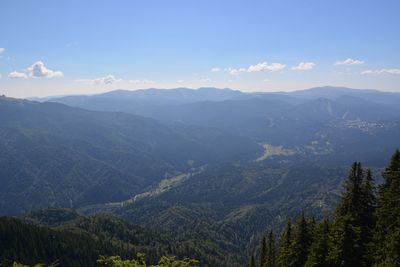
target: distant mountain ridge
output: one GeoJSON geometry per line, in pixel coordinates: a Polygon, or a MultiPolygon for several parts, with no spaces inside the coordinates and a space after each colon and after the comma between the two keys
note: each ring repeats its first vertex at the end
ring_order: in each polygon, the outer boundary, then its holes
{"type": "Polygon", "coordinates": [[[181,88],[175,89],[153,89],[133,91],[127,91],[119,90],[92,96],[74,96],[51,100],[90,110],[117,111],[148,117],[164,122],[176,122],[190,125],[215,128],[249,138],[258,143],[266,143],[276,146],[282,146],[299,151],[297,155],[301,154],[305,155],[328,154],[346,158],[352,154],[347,151],[349,145],[362,147],[354,152],[363,155],[371,155],[379,151],[389,153],[394,145],[398,143],[395,140],[400,128],[400,93],[327,86],[291,92],[262,92],[248,93],[227,89],[206,88],[194,89],[181,88]],[[365,141],[376,146],[361,146],[365,141]],[[344,145],[347,149],[341,149],[344,145]],[[82,97],[83,101],[78,101],[82,97]]]}
{"type": "Polygon", "coordinates": [[[344,97],[349,96],[356,97],[378,104],[389,106],[395,108],[400,109],[398,104],[400,100],[400,92],[387,92],[371,89],[355,89],[343,87],[338,87],[327,86],[323,87],[319,87],[303,90],[296,91],[288,93],[288,95],[298,97],[311,98],[321,98],[336,99],[340,97],[344,97]]]}
{"type": "Polygon", "coordinates": [[[249,97],[244,93],[230,89],[200,88],[196,90],[185,88],[167,89],[157,89],[152,88],[148,89],[138,90],[133,91],[125,90],[117,90],[95,95],[75,95],[56,98],[44,99],[47,101],[57,102],[76,107],[79,107],[96,110],[117,111],[135,113],[136,110],[140,111],[143,107],[154,107],[170,105],[175,105],[205,101],[222,101],[230,99],[240,99],[249,97]]]}
{"type": "MultiPolygon", "coordinates": [[[[343,87],[324,86],[307,89],[288,92],[279,91],[275,92],[244,92],[227,88],[222,89],[210,87],[206,87],[195,89],[184,88],[166,89],[158,89],[154,88],[135,90],[123,90],[121,89],[94,95],[75,95],[59,97],[50,97],[42,98],[43,101],[49,101],[60,102],[69,105],[88,105],[87,101],[100,98],[116,99],[130,101],[136,101],[140,100],[153,105],[167,105],[206,101],[213,101],[236,100],[258,97],[274,99],[280,96],[289,98],[289,97],[302,99],[307,98],[309,99],[322,98],[334,99],[343,96],[354,96],[381,104],[389,103],[394,104],[400,99],[400,93],[396,92],[387,92],[371,89],[355,89],[343,87]]],[[[35,98],[35,100],[40,100],[40,98],[35,98]]]]}
{"type": "Polygon", "coordinates": [[[42,103],[25,100],[0,97],[0,104],[0,191],[0,214],[16,214],[28,211],[33,208],[51,205],[71,207],[124,200],[139,192],[144,188],[170,175],[207,164],[235,160],[248,160],[256,158],[261,149],[257,144],[246,138],[224,133],[220,130],[203,127],[188,126],[178,123],[168,124],[135,115],[122,113],[90,111],[51,102],[42,103]]]}

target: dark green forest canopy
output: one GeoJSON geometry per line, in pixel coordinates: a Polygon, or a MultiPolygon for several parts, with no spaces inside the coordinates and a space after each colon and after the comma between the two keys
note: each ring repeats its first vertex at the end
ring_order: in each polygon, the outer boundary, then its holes
{"type": "Polygon", "coordinates": [[[145,258],[148,264],[156,264],[162,256],[174,255],[180,259],[189,258],[201,259],[202,266],[222,266],[229,263],[229,259],[220,254],[215,254],[217,247],[207,248],[207,244],[203,244],[199,241],[183,241],[178,237],[166,232],[147,229],[140,226],[130,224],[111,215],[101,214],[89,217],[77,214],[74,210],[49,209],[36,211],[20,219],[4,217],[0,218],[0,234],[1,238],[0,249],[0,257],[2,265],[7,266],[14,261],[32,265],[38,262],[49,264],[57,260],[64,266],[97,266],[96,261],[100,255],[118,255],[123,259],[128,259],[139,252],[147,254],[145,258]]]}
{"type": "MultiPolygon", "coordinates": [[[[382,173],[384,179],[382,184],[376,186],[370,170],[363,169],[360,162],[355,162],[352,166],[347,179],[344,184],[344,190],[331,220],[326,219],[316,224],[313,218],[306,219],[303,211],[293,227],[289,221],[280,239],[276,244],[271,233],[262,239],[260,256],[260,267],[276,266],[281,267],[342,266],[346,267],[357,266],[371,266],[394,267],[400,266],[400,153],[397,149],[391,159],[388,166],[382,173]],[[278,255],[271,259],[270,255],[274,255],[275,248],[278,248],[278,255]],[[273,242],[274,246],[266,246],[268,242],[273,242]]],[[[249,262],[249,266],[255,266],[253,255],[249,262]]]]}
{"type": "MultiPolygon", "coordinates": [[[[251,266],[370,266],[397,266],[399,246],[398,239],[400,213],[398,200],[400,195],[400,154],[397,150],[391,160],[389,165],[383,172],[384,182],[376,187],[370,171],[363,168],[359,162],[354,163],[345,182],[342,195],[330,220],[326,219],[316,223],[313,218],[307,218],[304,211],[294,223],[288,222],[280,237],[276,238],[272,230],[262,239],[260,254],[255,252],[258,261],[251,257],[251,266]]],[[[163,255],[175,255],[181,258],[189,257],[199,259],[201,266],[241,266],[234,258],[224,258],[203,247],[198,243],[182,243],[182,237],[161,231],[150,230],[139,226],[132,225],[110,215],[82,216],[74,210],[49,209],[35,211],[21,219],[0,218],[2,264],[6,266],[15,260],[28,264],[40,262],[48,264],[58,260],[66,266],[95,266],[99,255],[119,255],[124,259],[129,259],[133,253],[146,252],[146,261],[150,264],[156,264],[163,255]]],[[[121,258],[115,257],[107,259],[117,261],[121,258]]]]}

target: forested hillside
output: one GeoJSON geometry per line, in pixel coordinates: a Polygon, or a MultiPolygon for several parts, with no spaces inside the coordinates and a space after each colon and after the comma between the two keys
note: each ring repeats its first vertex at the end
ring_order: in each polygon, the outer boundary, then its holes
{"type": "MultiPolygon", "coordinates": [[[[58,262],[65,266],[119,266],[123,258],[127,259],[140,252],[146,254],[146,258],[137,257],[138,262],[156,263],[160,257],[167,255],[199,259],[200,266],[243,266],[242,258],[248,257],[247,251],[239,249],[233,250],[241,256],[233,257],[225,254],[224,251],[231,253],[234,247],[228,248],[221,242],[224,235],[217,232],[226,232],[223,228],[213,229],[211,225],[192,224],[192,230],[181,228],[174,232],[160,230],[156,231],[133,225],[108,215],[83,216],[72,210],[48,209],[38,210],[24,216],[23,220],[11,218],[0,218],[0,234],[1,238],[0,249],[3,266],[10,266],[15,261],[31,264],[39,262],[48,264],[58,262]],[[102,255],[118,255],[122,257],[99,257],[102,255]],[[203,240],[208,234],[210,241],[203,240]],[[190,235],[193,240],[189,241],[190,235]]],[[[249,266],[271,267],[314,266],[398,266],[400,246],[400,207],[398,202],[400,197],[400,151],[396,150],[382,174],[384,183],[376,185],[371,170],[363,168],[358,161],[353,164],[344,183],[344,189],[335,210],[332,214],[317,214],[319,218],[313,217],[306,217],[305,213],[313,213],[306,209],[301,211],[301,215],[294,221],[289,219],[279,238],[275,235],[281,228],[275,224],[263,228],[269,232],[261,238],[261,245],[250,257],[249,266]]],[[[243,229],[231,229],[233,234],[240,235],[243,229]]],[[[196,261],[182,261],[181,264],[189,264],[196,265],[196,261]]],[[[173,263],[173,258],[161,258],[165,262],[173,263]]],[[[124,262],[128,264],[140,264],[134,260],[124,262]]]]}
{"type": "Polygon", "coordinates": [[[400,265],[400,153],[398,149],[392,157],[389,164],[382,173],[384,180],[382,184],[376,186],[370,170],[363,169],[360,162],[355,162],[352,166],[348,177],[344,184],[344,190],[333,215],[317,222],[314,217],[306,218],[303,210],[295,223],[288,221],[277,242],[272,230],[262,238],[260,250],[256,252],[257,256],[251,255],[249,267],[259,266],[263,267],[322,266],[387,266],[394,267],[400,265]]]}
{"type": "Polygon", "coordinates": [[[226,253],[244,261],[243,252],[249,253],[252,248],[258,243],[258,236],[269,226],[280,228],[288,217],[295,216],[302,207],[306,209],[311,213],[320,216],[328,214],[335,204],[341,191],[340,185],[347,168],[322,167],[315,165],[292,166],[279,164],[273,165],[267,162],[263,164],[256,163],[244,166],[229,164],[221,166],[210,167],[202,173],[193,175],[184,182],[172,186],[164,192],[140,198],[133,202],[129,201],[121,203],[123,205],[107,206],[108,210],[131,222],[164,229],[186,240],[209,242],[217,241],[219,247],[228,248],[226,253]]]}
{"type": "MultiPolygon", "coordinates": [[[[36,255],[47,264],[62,252],[64,235],[78,235],[77,239],[87,243],[94,242],[96,249],[85,264],[94,264],[99,254],[118,255],[125,259],[132,258],[138,252],[144,252],[149,262],[155,265],[162,255],[174,255],[181,259],[187,257],[199,260],[201,266],[235,267],[247,264],[250,254],[260,257],[256,250],[266,230],[273,229],[276,234],[283,229],[288,219],[297,217],[301,210],[317,222],[330,217],[329,225],[334,224],[331,217],[343,191],[342,184],[348,171],[348,164],[353,161],[362,162],[379,184],[383,181],[382,172],[393,148],[399,147],[400,125],[396,106],[390,101],[398,95],[367,90],[355,91],[348,89],[322,88],[293,93],[244,93],[227,89],[223,90],[208,88],[198,90],[180,89],[168,91],[156,90],[134,92],[118,91],[96,96],[86,96],[81,103],[73,96],[67,98],[70,105],[87,104],[97,97],[109,105],[107,109],[94,105],[96,111],[50,102],[38,102],[4,97],[0,97],[0,215],[18,215],[22,221],[5,221],[5,232],[14,233],[13,224],[38,234],[31,245],[41,247],[54,232],[56,237],[55,252],[31,251],[27,254],[18,254],[16,247],[23,246],[23,238],[12,243],[8,251],[23,263],[35,264],[36,255]],[[117,112],[111,107],[120,107],[117,112]]],[[[70,247],[76,246],[73,239],[65,242],[70,247]]]]}
{"type": "Polygon", "coordinates": [[[101,255],[108,256],[118,255],[124,259],[129,259],[141,252],[145,254],[145,261],[149,264],[156,264],[161,256],[175,256],[179,258],[192,258],[201,259],[201,266],[222,266],[229,263],[238,266],[235,262],[221,254],[214,255],[212,248],[208,248],[200,242],[187,242],[165,231],[150,230],[140,226],[131,224],[109,215],[97,215],[88,217],[77,214],[74,210],[50,209],[36,211],[20,219],[4,217],[0,218],[0,257],[2,266],[10,266],[15,261],[31,265],[38,263],[50,264],[54,262],[59,262],[61,266],[97,266],[97,260],[101,255]]]}
{"type": "Polygon", "coordinates": [[[182,125],[178,123],[170,124],[159,123],[153,120],[128,114],[99,112],[93,112],[53,103],[40,103],[23,100],[0,97],[0,104],[0,181],[2,185],[0,189],[0,214],[16,214],[26,212],[33,208],[51,206],[72,207],[125,200],[140,192],[148,186],[166,177],[211,163],[251,159],[256,157],[262,150],[258,145],[243,137],[238,137],[215,129],[182,125]]]}

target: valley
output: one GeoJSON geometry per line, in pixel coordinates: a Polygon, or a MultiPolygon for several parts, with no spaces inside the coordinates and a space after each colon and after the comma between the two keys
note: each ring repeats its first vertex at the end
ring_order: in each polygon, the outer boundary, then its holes
{"type": "MultiPolygon", "coordinates": [[[[0,193],[0,214],[22,217],[31,224],[60,229],[71,229],[68,223],[63,227],[29,219],[26,214],[51,207],[56,210],[43,211],[44,220],[59,209],[70,208],[80,218],[95,218],[101,214],[132,224],[154,232],[168,233],[168,244],[159,245],[175,255],[199,259],[202,266],[243,266],[267,229],[282,230],[287,219],[296,217],[301,209],[318,220],[331,215],[341,193],[349,162],[355,159],[362,161],[378,176],[394,147],[400,146],[400,114],[394,107],[371,102],[347,95],[352,93],[351,89],[336,89],[343,94],[334,97],[318,94],[337,92],[331,88],[309,89],[319,95],[314,98],[305,91],[306,97],[283,94],[245,94],[234,90],[207,89],[188,89],[141,91],[137,92],[119,91],[97,96],[74,96],[40,102],[2,97],[0,101],[0,128],[2,155],[0,159],[2,186],[0,193]],[[137,110],[133,103],[146,99],[137,110]],[[179,248],[171,249],[172,239],[179,248]],[[100,98],[107,106],[97,105],[100,98]],[[176,101],[184,94],[184,101],[176,101]]],[[[150,252],[154,261],[164,253],[157,249],[158,253],[150,252]]],[[[60,209],[54,223],[59,224],[57,217],[64,215],[60,209]]],[[[135,245],[137,252],[145,250],[135,245]]],[[[118,255],[125,255],[122,249],[118,255]]]]}

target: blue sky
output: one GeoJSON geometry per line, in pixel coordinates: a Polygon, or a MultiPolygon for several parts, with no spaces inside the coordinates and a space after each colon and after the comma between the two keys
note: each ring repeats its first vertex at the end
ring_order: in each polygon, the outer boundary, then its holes
{"type": "Polygon", "coordinates": [[[0,93],[17,97],[96,93],[122,88],[126,89],[190,87],[195,88],[205,86],[228,87],[245,91],[273,91],[302,89],[315,86],[331,85],[396,91],[400,91],[400,1],[351,1],[294,0],[264,1],[183,0],[178,1],[40,1],[4,0],[0,2],[0,93]]]}

